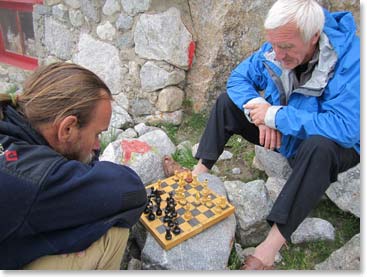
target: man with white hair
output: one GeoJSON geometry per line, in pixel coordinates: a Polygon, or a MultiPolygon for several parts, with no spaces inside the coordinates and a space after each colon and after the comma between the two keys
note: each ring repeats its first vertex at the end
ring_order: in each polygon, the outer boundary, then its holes
{"type": "MultiPolygon", "coordinates": [[[[227,92],[219,96],[213,108],[205,130],[200,142],[196,157],[199,161],[192,173],[197,175],[210,170],[224,149],[225,144],[233,134],[238,134],[253,143],[278,152],[287,158],[293,170],[273,206],[267,220],[272,227],[266,239],[256,247],[254,254],[248,257],[240,269],[272,269],[276,254],[319,201],[330,184],[337,180],[337,175],[359,163],[360,158],[360,43],[353,18],[350,12],[342,12],[330,13],[322,8],[315,0],[277,0],[269,11],[264,24],[267,42],[256,52],[239,64],[232,73],[227,84],[227,92]]],[[[167,173],[171,167],[177,169],[172,161],[166,157],[164,164],[167,173]]]]}

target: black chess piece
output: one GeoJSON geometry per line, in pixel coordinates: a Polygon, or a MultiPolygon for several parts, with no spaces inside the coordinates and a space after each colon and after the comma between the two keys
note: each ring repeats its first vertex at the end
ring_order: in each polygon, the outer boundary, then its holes
{"type": "Polygon", "coordinates": [[[172,235],[170,229],[171,228],[166,228],[166,232],[165,236],[166,240],[171,240],[172,239],[172,235]]]}
{"type": "Polygon", "coordinates": [[[157,203],[157,207],[156,214],[157,216],[161,216],[162,214],[162,209],[160,207],[160,203],[161,202],[157,203]]]}
{"type": "Polygon", "coordinates": [[[148,220],[151,221],[155,220],[155,216],[153,212],[153,210],[150,210],[149,214],[148,215],[148,220]]]}
{"type": "Polygon", "coordinates": [[[180,234],[181,230],[178,225],[180,224],[176,221],[178,220],[175,220],[174,223],[174,227],[172,231],[175,235],[176,235],[180,234]]]}
{"type": "Polygon", "coordinates": [[[163,219],[163,222],[167,223],[168,222],[171,220],[172,220],[172,218],[170,214],[168,213],[166,213],[163,219]]]}
{"type": "Polygon", "coordinates": [[[153,203],[150,201],[149,201],[144,211],[145,214],[147,214],[151,211],[153,207],[153,203]]]}
{"type": "Polygon", "coordinates": [[[167,224],[169,227],[173,227],[174,225],[173,220],[169,220],[167,224]]]}

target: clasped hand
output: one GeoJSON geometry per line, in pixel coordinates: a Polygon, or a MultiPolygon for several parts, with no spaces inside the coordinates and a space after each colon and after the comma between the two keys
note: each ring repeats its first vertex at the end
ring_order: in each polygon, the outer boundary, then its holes
{"type": "Polygon", "coordinates": [[[280,132],[265,125],[265,116],[268,109],[271,105],[267,103],[262,103],[258,104],[248,104],[243,107],[250,111],[250,116],[252,121],[259,129],[259,142],[264,148],[272,150],[276,148],[280,148],[281,144],[281,134],[280,132]]]}

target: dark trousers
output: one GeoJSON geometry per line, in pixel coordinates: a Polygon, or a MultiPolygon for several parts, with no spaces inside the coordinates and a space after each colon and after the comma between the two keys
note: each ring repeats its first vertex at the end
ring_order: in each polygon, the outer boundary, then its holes
{"type": "MultiPolygon", "coordinates": [[[[292,168],[292,173],[283,188],[275,202],[271,211],[267,218],[270,224],[276,223],[279,230],[285,239],[289,241],[292,234],[317,204],[331,183],[336,181],[338,173],[342,172],[358,164],[360,160],[359,154],[352,148],[347,149],[342,147],[336,143],[322,136],[312,136],[301,143],[296,155],[288,160],[292,168]]],[[[204,132],[199,144],[199,148],[195,157],[202,160],[202,162],[207,168],[211,169],[223,151],[226,143],[233,134],[240,135],[250,142],[259,145],[259,131],[257,127],[248,121],[243,112],[235,106],[226,93],[219,96],[212,110],[204,132]]]]}

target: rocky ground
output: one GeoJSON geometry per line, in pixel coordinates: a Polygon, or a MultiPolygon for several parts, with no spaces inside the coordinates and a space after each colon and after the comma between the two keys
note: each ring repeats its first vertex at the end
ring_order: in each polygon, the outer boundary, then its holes
{"type": "MultiPolygon", "coordinates": [[[[240,157],[238,153],[233,154],[229,150],[236,150],[238,146],[245,145],[242,141],[233,141],[214,170],[208,174],[198,177],[209,179],[209,187],[218,193],[225,195],[236,209],[235,214],[212,227],[168,251],[163,250],[140,223],[133,228],[122,267],[130,269],[206,270],[238,269],[238,266],[229,266],[229,261],[234,256],[240,261],[253,250],[252,246],[257,245],[266,235],[269,227],[264,219],[291,170],[286,161],[280,155],[257,146],[251,155],[243,157],[243,163],[239,162],[240,157]],[[255,162],[250,164],[251,159],[255,162]]],[[[186,142],[177,145],[170,139],[165,130],[140,124],[119,133],[116,139],[106,147],[101,159],[119,163],[123,162],[135,170],[146,185],[164,178],[163,168],[161,162],[163,155],[174,155],[178,149],[187,149],[191,146],[192,155],[196,152],[197,145],[186,142]],[[125,145],[139,145],[138,151],[133,151],[125,145]]],[[[359,165],[347,172],[339,175],[338,181],[332,184],[325,197],[333,201],[338,208],[359,218],[359,200],[360,170],[359,165]]],[[[310,217],[302,223],[292,237],[292,244],[299,245],[316,241],[335,241],[335,227],[325,219],[317,217],[310,217]]],[[[357,233],[352,239],[322,262],[313,268],[319,270],[360,269],[359,235],[357,233]]],[[[281,263],[282,258],[280,254],[277,263],[281,263]]]]}

